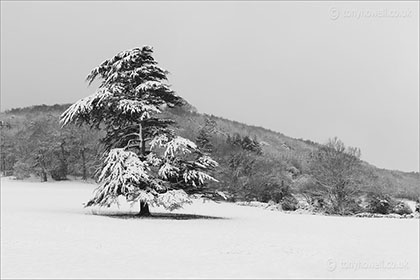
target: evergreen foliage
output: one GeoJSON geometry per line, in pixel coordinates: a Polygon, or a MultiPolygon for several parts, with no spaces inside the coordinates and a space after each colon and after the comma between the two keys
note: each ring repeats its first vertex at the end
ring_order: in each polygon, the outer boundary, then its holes
{"type": "Polygon", "coordinates": [[[207,116],[205,119],[205,123],[204,125],[199,131],[198,135],[196,139],[197,144],[201,150],[205,152],[211,154],[214,148],[214,147],[211,141],[212,136],[215,132],[216,127],[217,125],[215,121],[211,118],[207,116]]]}
{"type": "Polygon", "coordinates": [[[160,117],[165,109],[182,105],[185,101],[174,93],[166,83],[168,72],[158,66],[152,55],[152,48],[148,46],[143,47],[121,52],[92,70],[87,79],[90,85],[95,79],[101,80],[98,90],[92,95],[78,101],[69,107],[61,116],[61,122],[64,126],[71,123],[78,124],[87,124],[92,127],[101,128],[107,133],[102,140],[106,149],[103,167],[98,179],[100,184],[93,199],[88,202],[86,206],[96,205],[107,206],[117,201],[118,196],[123,195],[128,201],[162,205],[169,209],[180,207],[187,199],[187,194],[198,193],[206,193],[205,181],[217,181],[206,172],[216,167],[217,163],[202,152],[196,144],[189,140],[177,135],[171,127],[174,123],[172,119],[160,117]]]}
{"type": "Polygon", "coordinates": [[[235,146],[242,148],[244,150],[248,151],[253,152],[260,155],[262,152],[261,144],[258,142],[256,138],[252,139],[248,136],[243,136],[243,137],[239,134],[237,133],[232,136],[228,135],[227,142],[232,145],[235,146]]]}

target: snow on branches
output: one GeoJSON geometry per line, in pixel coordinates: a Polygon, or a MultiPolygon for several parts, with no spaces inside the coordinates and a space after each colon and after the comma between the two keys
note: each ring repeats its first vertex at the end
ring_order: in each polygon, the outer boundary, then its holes
{"type": "MultiPolygon", "coordinates": [[[[208,156],[199,156],[196,160],[190,161],[181,160],[180,157],[176,157],[177,153],[187,153],[198,152],[197,147],[194,143],[187,139],[177,136],[168,141],[168,135],[160,135],[151,141],[151,149],[166,148],[160,153],[151,151],[146,157],[142,158],[135,153],[125,148],[116,148],[111,150],[105,160],[105,165],[101,172],[98,180],[101,185],[95,195],[94,204],[107,205],[116,200],[117,195],[125,195],[129,201],[135,201],[139,200],[158,205],[164,205],[169,209],[174,207],[169,204],[170,201],[176,201],[175,196],[171,191],[179,190],[179,185],[197,187],[204,185],[205,181],[217,181],[216,179],[204,172],[219,165],[215,161],[208,156]],[[181,179],[177,184],[177,189],[171,190],[171,185],[166,183],[177,178],[181,179]],[[171,196],[160,197],[170,191],[171,196]],[[155,172],[152,167],[158,167],[155,172]]],[[[186,200],[182,197],[181,201],[186,200]]]]}
{"type": "Polygon", "coordinates": [[[151,47],[146,46],[121,52],[92,70],[87,79],[90,85],[96,78],[101,80],[98,90],[92,95],[81,99],[72,105],[61,115],[60,120],[63,126],[72,123],[81,124],[86,123],[97,128],[103,128],[107,135],[102,139],[107,151],[103,166],[98,178],[99,186],[95,192],[95,196],[86,206],[96,205],[105,206],[115,202],[118,196],[125,196],[128,201],[139,201],[163,206],[169,209],[174,209],[188,201],[187,192],[193,188],[197,190],[208,181],[217,181],[206,173],[218,165],[215,161],[201,152],[195,143],[185,138],[175,135],[169,127],[173,121],[156,117],[164,108],[177,106],[183,103],[182,98],[175,94],[165,82],[168,72],[158,66],[152,55],[153,51],[151,47]]]}
{"type": "Polygon", "coordinates": [[[158,136],[151,140],[150,144],[151,148],[152,149],[158,146],[165,148],[164,157],[174,157],[176,153],[180,153],[184,154],[187,153],[191,153],[192,151],[197,149],[197,145],[193,142],[185,138],[179,136],[175,136],[173,139],[169,139],[168,135],[164,134],[158,136]]]}
{"type": "Polygon", "coordinates": [[[123,99],[125,100],[120,100],[118,104],[118,109],[124,114],[136,114],[140,115],[140,121],[150,118],[152,113],[161,113],[161,112],[156,106],[147,104],[143,101],[129,100],[123,99]]]}
{"type": "Polygon", "coordinates": [[[98,179],[98,182],[108,184],[106,183],[113,182],[122,185],[126,186],[135,184],[139,184],[148,180],[148,176],[146,172],[147,168],[146,163],[139,159],[139,158],[135,153],[131,151],[127,151],[121,148],[117,148],[111,150],[105,160],[105,165],[98,179]]]}
{"type": "Polygon", "coordinates": [[[170,190],[163,194],[158,196],[153,202],[155,205],[162,206],[167,209],[171,211],[182,207],[183,204],[187,203],[191,203],[191,201],[187,193],[183,190],[170,190]]]}
{"type": "Polygon", "coordinates": [[[175,166],[168,162],[165,162],[160,168],[158,172],[159,177],[163,178],[164,179],[168,179],[168,178],[176,176],[180,170],[179,168],[175,166]]]}
{"type": "Polygon", "coordinates": [[[135,48],[131,50],[122,51],[116,55],[112,58],[103,62],[97,67],[93,69],[86,79],[90,85],[98,76],[104,80],[103,84],[109,83],[109,78],[115,73],[121,72],[122,68],[132,65],[136,66],[140,66],[144,64],[156,64],[156,63],[151,55],[153,51],[150,46],[144,46],[141,48],[135,48]]]}
{"type": "Polygon", "coordinates": [[[140,92],[141,93],[145,92],[161,90],[166,91],[171,91],[168,86],[158,81],[147,81],[143,83],[136,87],[136,92],[140,92]]]}
{"type": "Polygon", "coordinates": [[[116,201],[117,197],[122,194],[126,195],[132,193],[138,185],[145,183],[149,180],[149,176],[147,173],[148,166],[133,152],[127,151],[121,148],[117,148],[110,151],[104,162],[105,165],[102,170],[97,181],[101,184],[95,191],[95,197],[86,205],[93,204],[98,204],[102,206],[107,206],[116,201]]]}
{"type": "Polygon", "coordinates": [[[122,114],[131,119],[140,121],[151,118],[155,114],[160,114],[159,106],[168,106],[172,107],[178,103],[182,103],[182,99],[173,92],[163,81],[168,79],[166,76],[168,72],[156,65],[157,63],[152,56],[152,48],[148,46],[143,47],[121,52],[92,70],[86,80],[91,83],[98,78],[103,80],[95,94],[81,99],[68,108],[60,117],[60,121],[63,126],[72,123],[83,123],[98,124],[105,121],[112,123],[116,115],[122,114]]]}
{"type": "Polygon", "coordinates": [[[191,183],[194,187],[204,184],[204,181],[207,180],[218,181],[211,176],[203,172],[195,170],[188,170],[184,172],[183,177],[185,182],[187,183],[191,183]]]}
{"type": "Polygon", "coordinates": [[[218,166],[218,163],[210,157],[208,156],[201,156],[195,163],[196,165],[204,169],[209,168],[214,168],[218,166]]]}
{"type": "Polygon", "coordinates": [[[60,123],[64,126],[70,123],[79,121],[82,117],[91,113],[94,107],[98,107],[102,105],[104,101],[106,101],[112,97],[112,93],[105,89],[99,89],[98,91],[91,95],[87,97],[81,99],[76,102],[69,107],[60,117],[60,123]]]}
{"type": "Polygon", "coordinates": [[[154,206],[162,206],[166,209],[171,210],[169,211],[175,210],[181,208],[184,204],[192,202],[188,194],[183,190],[170,190],[158,195],[154,195],[153,192],[143,191],[145,190],[140,190],[128,200],[133,203],[137,201],[142,201],[154,206]]]}

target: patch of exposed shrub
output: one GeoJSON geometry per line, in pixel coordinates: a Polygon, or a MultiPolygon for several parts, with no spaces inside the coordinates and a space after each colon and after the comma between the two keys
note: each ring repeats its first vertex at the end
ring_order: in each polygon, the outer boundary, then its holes
{"type": "Polygon", "coordinates": [[[283,198],[280,203],[282,210],[287,211],[294,211],[298,209],[298,200],[292,195],[288,195],[290,196],[283,197],[283,198]]]}
{"type": "Polygon", "coordinates": [[[396,203],[392,210],[392,212],[400,215],[409,214],[413,213],[413,212],[409,206],[406,202],[401,201],[397,203],[396,203]]]}
{"type": "Polygon", "coordinates": [[[367,209],[370,213],[387,214],[392,213],[395,203],[391,197],[385,194],[369,194],[367,200],[367,209]]]}
{"type": "Polygon", "coordinates": [[[364,212],[366,210],[360,205],[361,203],[360,199],[352,199],[348,201],[345,206],[345,211],[341,214],[346,215],[352,215],[364,212]]]}

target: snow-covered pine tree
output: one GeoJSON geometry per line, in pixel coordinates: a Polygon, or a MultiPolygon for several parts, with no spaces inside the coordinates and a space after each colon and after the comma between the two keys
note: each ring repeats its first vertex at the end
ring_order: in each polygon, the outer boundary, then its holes
{"type": "Polygon", "coordinates": [[[103,140],[105,148],[104,164],[98,178],[99,185],[93,198],[86,203],[86,207],[92,205],[107,206],[117,202],[118,196],[122,195],[130,202],[140,202],[140,215],[150,215],[149,205],[159,205],[171,210],[178,208],[184,203],[189,201],[188,194],[210,193],[205,186],[205,180],[217,181],[207,173],[219,164],[199,150],[196,144],[189,140],[176,135],[170,126],[174,124],[173,120],[158,117],[166,107],[180,106],[184,103],[183,99],[174,93],[166,83],[168,72],[157,65],[152,55],[152,48],[148,46],[121,52],[92,70],[87,79],[90,85],[96,78],[101,80],[99,87],[95,93],[74,103],[61,115],[60,120],[63,126],[72,123],[81,125],[86,123],[92,127],[105,129],[106,134],[103,140]]]}

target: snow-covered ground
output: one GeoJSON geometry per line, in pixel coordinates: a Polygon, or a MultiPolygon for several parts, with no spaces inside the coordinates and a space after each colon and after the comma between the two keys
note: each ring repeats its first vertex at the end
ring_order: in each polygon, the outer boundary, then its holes
{"type": "MultiPolygon", "coordinates": [[[[127,213],[128,206],[104,210],[84,209],[81,205],[91,197],[94,185],[76,182],[50,182],[44,183],[15,181],[8,178],[1,179],[1,278],[296,278],[419,278],[419,219],[383,219],[294,215],[234,204],[197,201],[174,213],[184,213],[189,215],[162,215],[158,218],[132,218],[112,215],[127,213]],[[107,215],[93,215],[100,213],[107,215]]],[[[163,209],[150,209],[155,212],[164,213],[163,209]]]]}

